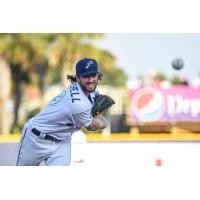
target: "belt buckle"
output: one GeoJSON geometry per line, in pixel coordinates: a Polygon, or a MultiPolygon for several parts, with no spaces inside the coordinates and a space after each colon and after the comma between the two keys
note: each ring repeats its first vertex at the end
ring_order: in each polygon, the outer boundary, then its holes
{"type": "Polygon", "coordinates": [[[40,133],[39,137],[40,139],[44,139],[46,135],[47,134],[41,133],[40,133]]]}

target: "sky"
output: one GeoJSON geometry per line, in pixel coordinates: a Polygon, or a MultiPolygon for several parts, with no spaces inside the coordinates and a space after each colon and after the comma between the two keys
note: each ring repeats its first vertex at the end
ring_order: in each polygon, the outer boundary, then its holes
{"type": "Polygon", "coordinates": [[[98,42],[97,41],[97,45],[112,52],[117,58],[117,63],[119,67],[124,69],[129,78],[129,81],[134,80],[139,74],[144,75],[153,69],[157,70],[164,73],[168,78],[170,78],[175,75],[187,77],[187,78],[190,83],[197,77],[200,72],[200,34],[198,33],[159,33],[145,33],[141,34],[137,33],[111,33],[105,35],[104,39],[98,42]],[[173,69],[171,65],[173,59],[181,57],[184,61],[184,68],[178,71],[173,69]]]}

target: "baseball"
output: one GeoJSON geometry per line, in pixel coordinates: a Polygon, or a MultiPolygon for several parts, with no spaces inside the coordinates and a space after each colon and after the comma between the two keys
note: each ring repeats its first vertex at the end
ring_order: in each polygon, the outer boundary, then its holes
{"type": "Polygon", "coordinates": [[[183,59],[179,58],[177,58],[172,61],[172,65],[173,69],[178,70],[182,69],[184,65],[184,63],[183,59]]]}

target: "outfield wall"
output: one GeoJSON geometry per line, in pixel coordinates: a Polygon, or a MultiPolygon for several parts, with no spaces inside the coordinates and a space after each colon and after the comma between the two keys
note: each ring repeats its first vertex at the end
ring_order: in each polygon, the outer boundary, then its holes
{"type": "MultiPolygon", "coordinates": [[[[164,133],[150,133],[152,134],[146,133],[147,134],[143,133],[142,134],[136,133],[130,134],[126,133],[118,134],[107,134],[109,135],[94,133],[90,134],[86,134],[87,140],[89,142],[119,142],[138,141],[200,141],[200,133],[191,133],[187,132],[189,133],[172,133],[168,134],[164,133]]],[[[7,135],[0,135],[0,141],[1,143],[8,142],[19,142],[20,140],[20,134],[12,134],[7,135]]]]}

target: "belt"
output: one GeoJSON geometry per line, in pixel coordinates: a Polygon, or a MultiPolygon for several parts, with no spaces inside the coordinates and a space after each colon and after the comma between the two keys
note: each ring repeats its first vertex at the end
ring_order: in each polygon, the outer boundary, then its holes
{"type": "Polygon", "coordinates": [[[61,140],[56,139],[56,138],[46,134],[44,134],[44,137],[41,137],[41,132],[38,130],[34,128],[31,130],[32,132],[33,133],[37,136],[47,140],[49,140],[53,142],[61,142],[61,140]]]}

